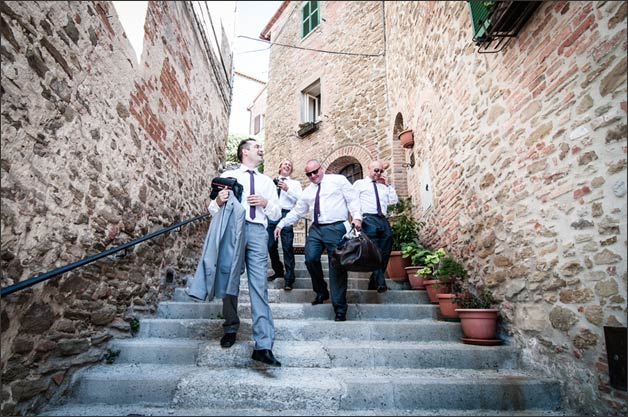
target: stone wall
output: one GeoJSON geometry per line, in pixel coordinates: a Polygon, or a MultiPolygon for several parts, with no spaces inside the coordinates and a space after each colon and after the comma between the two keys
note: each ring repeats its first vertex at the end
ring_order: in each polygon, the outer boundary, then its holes
{"type": "Polygon", "coordinates": [[[423,243],[436,247],[442,246],[466,263],[475,281],[483,281],[499,297],[504,337],[523,350],[526,364],[565,381],[565,395],[571,406],[586,414],[626,414],[626,394],[609,386],[603,326],[626,326],[626,119],[626,2],[544,2],[503,52],[481,55],[472,41],[473,36],[467,2],[386,2],[387,74],[390,115],[388,130],[393,130],[395,115],[401,114],[405,125],[415,131],[415,147],[404,152],[407,163],[412,152],[417,165],[407,169],[410,194],[419,207],[425,169],[429,172],[434,199],[433,209],[419,215],[427,224],[421,235],[423,243]]]}
{"type": "MultiPolygon", "coordinates": [[[[226,143],[230,94],[228,77],[218,58],[206,49],[188,2],[150,2],[147,11],[143,57],[139,67],[111,2],[2,2],[0,8],[2,43],[1,113],[2,153],[1,159],[2,287],[95,254],[205,212],[208,194],[207,180],[218,172],[226,143]]],[[[132,319],[143,312],[152,312],[157,301],[182,282],[182,276],[193,271],[208,223],[203,220],[25,290],[2,298],[2,415],[32,414],[43,401],[60,394],[76,367],[102,360],[105,342],[112,337],[130,337],[132,319]]]]}
{"type": "Polygon", "coordinates": [[[392,152],[386,129],[387,118],[384,59],[383,18],[381,2],[320,2],[320,15],[322,19],[318,27],[302,40],[300,19],[302,3],[292,1],[272,28],[271,41],[277,45],[271,46],[265,133],[265,167],[272,167],[273,174],[283,158],[292,158],[295,167],[293,176],[307,186],[309,182],[303,172],[305,164],[311,158],[319,159],[327,168],[344,155],[349,155],[345,162],[358,162],[365,166],[376,157],[390,158],[392,152]],[[319,78],[321,84],[322,116],[318,130],[304,137],[297,136],[300,120],[300,93],[319,78]],[[331,51],[335,53],[322,53],[315,50],[331,51]],[[359,148],[362,152],[354,153],[354,148],[359,148]]]}

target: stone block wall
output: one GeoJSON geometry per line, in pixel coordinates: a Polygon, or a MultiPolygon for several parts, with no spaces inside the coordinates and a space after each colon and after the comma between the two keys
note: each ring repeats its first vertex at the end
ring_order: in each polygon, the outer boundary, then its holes
{"type": "MultiPolygon", "coordinates": [[[[204,44],[189,2],[149,2],[145,27],[144,51],[139,67],[111,2],[32,2],[2,1],[0,5],[2,79],[1,84],[1,207],[2,239],[0,256],[3,287],[92,255],[205,212],[209,193],[207,182],[219,171],[226,143],[230,99],[229,70],[204,44]]],[[[112,337],[130,337],[131,321],[137,314],[153,311],[156,302],[194,270],[208,224],[206,219],[25,290],[2,298],[2,415],[31,414],[43,401],[60,393],[77,367],[102,360],[105,342],[112,337]]]]}
{"type": "Polygon", "coordinates": [[[626,235],[627,204],[626,191],[627,111],[626,64],[626,2],[543,2],[527,24],[503,52],[481,55],[475,47],[467,2],[386,2],[386,64],[390,116],[388,130],[393,130],[395,115],[402,114],[405,125],[415,131],[415,147],[404,151],[406,163],[413,152],[416,165],[407,169],[410,194],[419,208],[424,168],[430,173],[434,202],[431,210],[417,214],[427,225],[421,235],[424,244],[444,248],[470,267],[472,279],[487,284],[500,301],[503,337],[522,349],[526,364],[565,381],[565,399],[584,414],[626,415],[626,392],[610,388],[603,326],[626,326],[626,235]]]}
{"type": "Polygon", "coordinates": [[[310,184],[304,174],[305,163],[310,159],[319,159],[327,168],[345,155],[352,156],[345,162],[358,162],[365,166],[375,157],[390,158],[392,153],[386,130],[387,118],[384,57],[383,18],[381,2],[319,2],[321,24],[305,37],[301,38],[301,2],[291,2],[272,28],[270,61],[265,131],[265,167],[271,168],[269,175],[273,175],[282,159],[289,158],[294,162],[294,176],[305,186],[310,184]],[[319,78],[322,92],[321,110],[323,115],[317,131],[304,137],[297,136],[300,121],[301,92],[319,78]],[[331,51],[324,54],[318,50],[331,51]]]}

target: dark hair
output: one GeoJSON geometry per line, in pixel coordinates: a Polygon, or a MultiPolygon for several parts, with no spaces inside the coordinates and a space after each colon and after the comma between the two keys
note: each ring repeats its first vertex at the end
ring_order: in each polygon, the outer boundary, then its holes
{"type": "Polygon", "coordinates": [[[239,143],[237,151],[237,157],[240,162],[242,162],[242,150],[246,147],[248,150],[248,142],[252,141],[255,142],[257,141],[253,138],[246,138],[248,139],[244,139],[239,143]]]}

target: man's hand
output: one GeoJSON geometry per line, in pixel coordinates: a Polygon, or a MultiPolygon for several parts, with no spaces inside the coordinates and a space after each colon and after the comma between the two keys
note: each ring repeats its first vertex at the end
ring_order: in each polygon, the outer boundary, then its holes
{"type": "Polygon", "coordinates": [[[289,188],[286,182],[282,181],[279,181],[277,187],[283,190],[283,191],[287,192],[289,188]]]}
{"type": "Polygon", "coordinates": [[[229,190],[225,189],[222,189],[218,194],[216,200],[216,202],[220,208],[225,202],[227,202],[229,198],[229,190]]]}
{"type": "Polygon", "coordinates": [[[251,195],[247,197],[247,201],[250,207],[251,206],[260,206],[264,208],[267,206],[268,200],[265,198],[261,196],[257,195],[251,195]]]}
{"type": "Polygon", "coordinates": [[[352,220],[352,224],[354,225],[356,230],[359,231],[361,230],[362,225],[362,221],[357,219],[353,219],[355,220],[352,220]]]}
{"type": "Polygon", "coordinates": [[[281,230],[280,228],[276,228],[274,232],[274,237],[276,241],[279,238],[281,230]]]}

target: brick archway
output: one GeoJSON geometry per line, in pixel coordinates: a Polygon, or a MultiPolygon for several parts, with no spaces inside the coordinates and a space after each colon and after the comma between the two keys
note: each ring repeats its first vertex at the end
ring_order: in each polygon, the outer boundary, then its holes
{"type": "Polygon", "coordinates": [[[323,166],[326,167],[325,173],[337,174],[346,166],[353,163],[360,163],[365,173],[369,165],[373,160],[373,159],[369,151],[363,147],[358,145],[348,145],[339,148],[331,152],[322,162],[323,166]]]}

